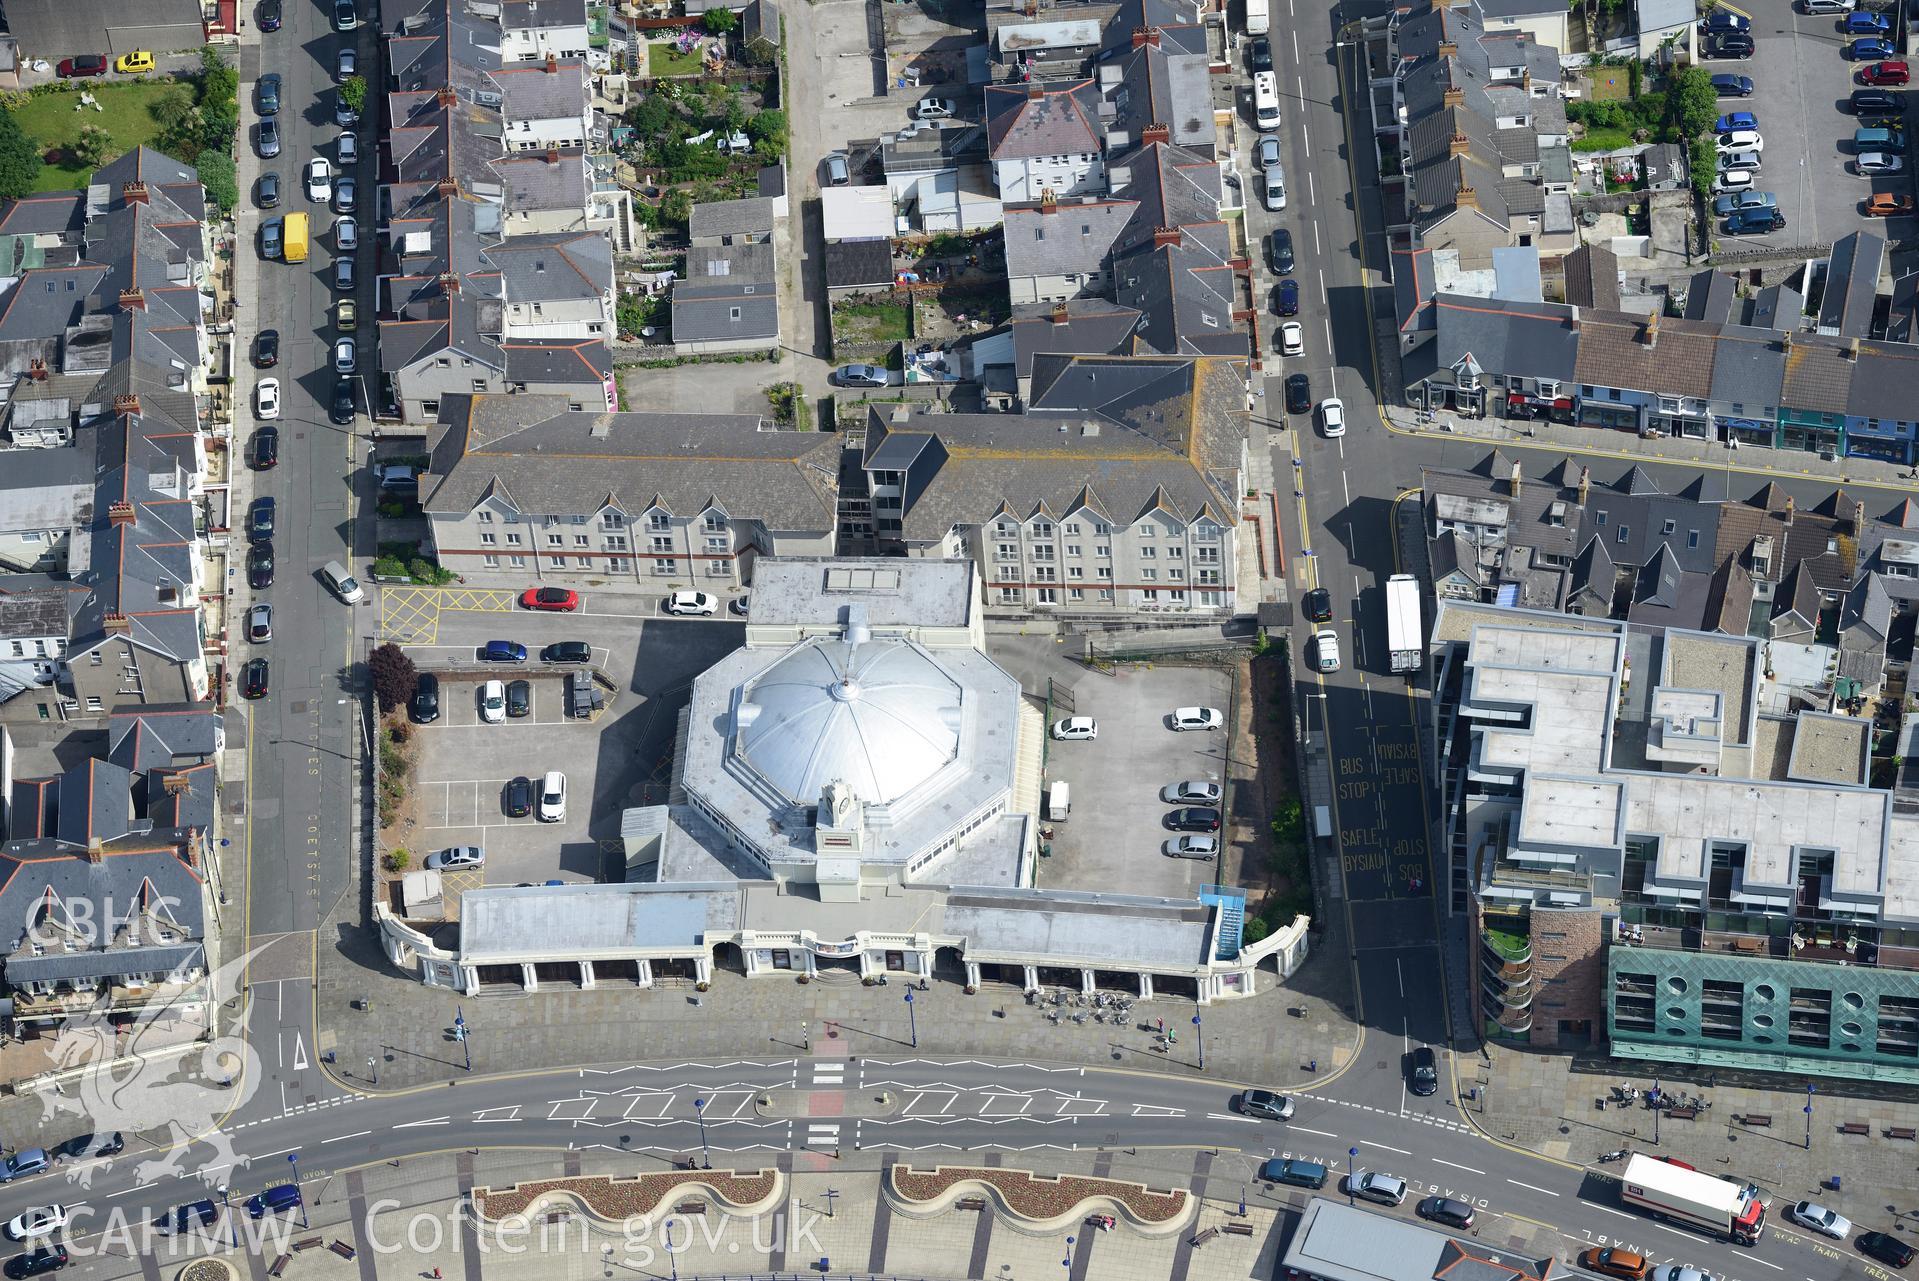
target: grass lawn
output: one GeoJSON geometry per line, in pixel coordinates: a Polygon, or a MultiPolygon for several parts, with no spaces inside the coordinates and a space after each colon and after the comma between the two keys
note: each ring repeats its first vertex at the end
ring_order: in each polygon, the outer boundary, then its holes
{"type": "MultiPolygon", "coordinates": [[[[161,128],[154,119],[152,107],[169,96],[191,96],[189,86],[165,79],[89,85],[90,91],[105,110],[74,109],[80,105],[79,93],[48,94],[33,98],[15,114],[22,131],[38,142],[43,150],[71,147],[78,139],[81,127],[90,124],[106,128],[120,154],[153,141],[161,128]]],[[[39,175],[34,189],[44,191],[71,189],[82,187],[92,172],[92,167],[67,168],[48,164],[39,175]]]]}
{"type": "Polygon", "coordinates": [[[849,302],[834,303],[832,310],[835,330],[843,340],[859,342],[886,342],[905,341],[911,337],[908,305],[902,302],[879,301],[869,302],[849,302]]]}
{"type": "Polygon", "coordinates": [[[647,75],[654,78],[697,75],[703,71],[703,63],[698,53],[680,54],[670,42],[655,42],[647,45],[647,75]]]}
{"type": "Polygon", "coordinates": [[[1631,131],[1621,128],[1588,128],[1584,134],[1572,142],[1571,149],[1576,152],[1593,152],[1618,150],[1632,145],[1633,137],[1631,131]]]}

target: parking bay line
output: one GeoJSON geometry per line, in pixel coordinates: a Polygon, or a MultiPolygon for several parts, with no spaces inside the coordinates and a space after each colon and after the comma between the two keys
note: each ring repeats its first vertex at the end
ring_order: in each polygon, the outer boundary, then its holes
{"type": "Polygon", "coordinates": [[[1410,1151],[1368,1140],[1360,1139],[1358,1142],[1367,1146],[1371,1146],[1402,1155],[1411,1155],[1410,1151]]]}
{"type": "Polygon", "coordinates": [[[1299,1126],[1291,1126],[1290,1130],[1331,1138],[1337,1138],[1338,1134],[1299,1126]]]}

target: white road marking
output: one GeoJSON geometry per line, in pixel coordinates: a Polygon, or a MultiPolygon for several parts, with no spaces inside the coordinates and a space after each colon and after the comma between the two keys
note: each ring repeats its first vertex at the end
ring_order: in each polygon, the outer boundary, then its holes
{"type": "Polygon", "coordinates": [[[1329,1132],[1297,1126],[1292,1126],[1288,1128],[1293,1131],[1311,1134],[1323,1137],[1334,1138],[1338,1137],[1335,1133],[1329,1132]]]}
{"type": "MultiPolygon", "coordinates": [[[[1322,305],[1329,305],[1329,297],[1326,283],[1324,277],[1323,268],[1317,271],[1322,298],[1322,305]]],[[[1317,237],[1317,223],[1315,223],[1315,231],[1317,237]]]]}
{"type": "Polygon", "coordinates": [[[392,1128],[420,1128],[448,1124],[451,1117],[442,1117],[406,1123],[397,1124],[392,1128]]]}
{"type": "Polygon", "coordinates": [[[1329,354],[1330,355],[1333,349],[1333,340],[1330,327],[1330,321],[1329,317],[1324,317],[1323,324],[1325,329],[1326,343],[1329,354]]]}
{"type": "Polygon", "coordinates": [[[1227,1114],[1209,1113],[1207,1119],[1256,1125],[1260,1123],[1257,1118],[1247,1117],[1236,1114],[1227,1114]]]}
{"type": "MultiPolygon", "coordinates": [[[[1316,204],[1316,185],[1312,171],[1309,169],[1307,173],[1309,193],[1309,203],[1316,204]]],[[[1318,244],[1318,234],[1317,221],[1315,225],[1316,247],[1318,244]]]]}
{"type": "Polygon", "coordinates": [[[1749,1261],[1759,1263],[1778,1271],[1782,1271],[1785,1269],[1780,1265],[1773,1264],[1762,1259],[1753,1258],[1749,1261]]]}
{"type": "Polygon", "coordinates": [[[1513,1185],[1554,1197],[1558,1197],[1560,1193],[1549,1190],[1515,1180],[1509,1179],[1504,1180],[1513,1185]]]}
{"type": "Polygon", "coordinates": [[[1580,1203],[1596,1210],[1624,1219],[1633,1219],[1636,1217],[1624,1213],[1617,1210],[1581,1199],[1580,1203]]]}
{"type": "Polygon", "coordinates": [[[1393,1152],[1402,1155],[1411,1155],[1410,1151],[1371,1141],[1361,1139],[1357,1141],[1362,1145],[1370,1146],[1393,1152]]]}
{"type": "Polygon", "coordinates": [[[1485,1171],[1436,1158],[1432,1158],[1433,1162],[1480,1175],[1484,1175],[1485,1171]]]}
{"type": "MultiPolygon", "coordinates": [[[[1295,61],[1296,63],[1301,62],[1297,37],[1297,29],[1296,27],[1291,30],[1291,36],[1295,61]]],[[[1303,92],[1301,96],[1303,101],[1303,92]]],[[[1290,8],[1290,0],[1289,1],[1289,10],[1290,8]]]]}
{"type": "Polygon", "coordinates": [[[370,1130],[351,1134],[335,1136],[320,1140],[324,1144],[369,1136],[373,1132],[370,1130]]]}
{"type": "Polygon", "coordinates": [[[1351,505],[1350,492],[1346,473],[1342,470],[1341,476],[1342,484],[1342,490],[1345,502],[1349,507],[1351,505]]]}

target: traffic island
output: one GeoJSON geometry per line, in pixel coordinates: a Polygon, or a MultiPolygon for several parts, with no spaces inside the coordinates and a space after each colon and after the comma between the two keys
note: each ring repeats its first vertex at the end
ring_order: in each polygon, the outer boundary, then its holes
{"type": "Polygon", "coordinates": [[[896,1165],[884,1192],[893,1211],[911,1218],[931,1218],[957,1208],[977,1211],[992,1207],[999,1218],[1014,1230],[1031,1234],[1049,1234],[1075,1227],[1094,1214],[1109,1214],[1145,1236],[1173,1236],[1194,1219],[1198,1203],[1184,1190],[1158,1190],[1139,1183],[1083,1176],[1047,1176],[1006,1168],[938,1167],[928,1173],[896,1165]]]}
{"type": "Polygon", "coordinates": [[[569,1207],[602,1225],[618,1229],[636,1219],[651,1217],[660,1211],[682,1214],[705,1214],[708,1209],[749,1216],[770,1212],[783,1198],[783,1180],[777,1169],[744,1174],[719,1170],[681,1171],[641,1175],[628,1179],[600,1176],[571,1177],[518,1184],[506,1189],[474,1188],[470,1197],[475,1216],[497,1228],[511,1219],[532,1219],[550,1208],[561,1214],[569,1207]]]}

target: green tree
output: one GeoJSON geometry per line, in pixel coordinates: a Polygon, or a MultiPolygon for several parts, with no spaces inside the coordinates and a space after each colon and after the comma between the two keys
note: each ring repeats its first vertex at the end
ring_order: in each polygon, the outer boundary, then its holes
{"type": "Polygon", "coordinates": [[[195,166],[208,198],[223,212],[230,212],[239,202],[235,164],[233,156],[225,151],[209,151],[201,152],[195,166]]]}
{"type": "Polygon", "coordinates": [[[737,92],[728,90],[717,104],[719,116],[729,134],[743,130],[749,119],[747,110],[741,95],[737,92]]]}
{"type": "Polygon", "coordinates": [[[1689,145],[1689,160],[1692,185],[1700,198],[1709,198],[1717,170],[1717,162],[1714,147],[1699,138],[1694,138],[1689,145]]]}
{"type": "Polygon", "coordinates": [[[16,119],[10,112],[0,112],[0,197],[17,198],[32,191],[44,164],[37,144],[21,130],[16,119]]]}
{"type": "Polygon", "coordinates": [[[1686,139],[1697,138],[1710,131],[1718,116],[1718,100],[1708,70],[1695,66],[1673,72],[1669,78],[1667,90],[1668,116],[1686,139]]]}
{"type": "Polygon", "coordinates": [[[342,82],[338,91],[341,101],[357,114],[363,112],[367,88],[366,80],[362,76],[354,75],[342,82]]]}
{"type": "Polygon", "coordinates": [[[101,126],[92,124],[83,124],[72,147],[72,154],[88,168],[97,167],[119,154],[110,131],[101,126]]]}
{"type": "Polygon", "coordinates": [[[707,32],[716,36],[723,36],[736,30],[739,25],[738,15],[728,8],[720,6],[708,10],[702,17],[702,25],[707,32]]]}
{"type": "Polygon", "coordinates": [[[663,223],[683,228],[688,225],[693,202],[690,193],[682,189],[675,189],[667,194],[660,208],[660,216],[663,223]]]}
{"type": "Polygon", "coordinates": [[[748,118],[745,127],[748,136],[753,140],[756,152],[763,158],[774,159],[786,152],[788,129],[788,118],[783,110],[760,111],[748,118]]]}
{"type": "Polygon", "coordinates": [[[181,88],[154,102],[149,108],[149,113],[160,128],[162,135],[180,126],[182,120],[194,113],[194,99],[192,94],[181,88]]]}

